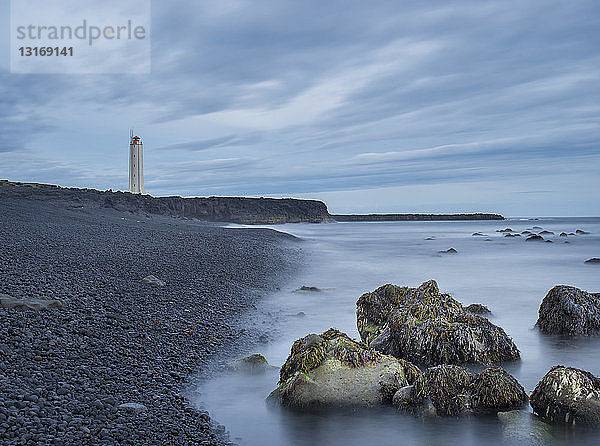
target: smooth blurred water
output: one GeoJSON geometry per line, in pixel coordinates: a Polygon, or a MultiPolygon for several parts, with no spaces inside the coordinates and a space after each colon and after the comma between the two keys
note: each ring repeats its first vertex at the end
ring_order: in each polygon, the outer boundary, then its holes
{"type": "MultiPolygon", "coordinates": [[[[578,367],[600,376],[600,339],[567,339],[540,335],[534,327],[540,303],[548,291],[557,284],[565,284],[596,292],[600,290],[600,265],[583,263],[587,258],[600,257],[600,218],[546,218],[538,220],[514,219],[503,221],[442,222],[383,222],[281,225],[273,228],[302,238],[309,264],[289,287],[264,300],[246,323],[270,333],[270,341],[251,353],[263,353],[272,365],[281,366],[289,353],[293,341],[311,332],[320,333],[333,326],[358,339],[354,305],[360,295],[386,283],[416,286],[429,279],[436,279],[441,291],[450,293],[463,304],[482,303],[492,310],[491,321],[505,329],[520,349],[522,361],[503,364],[529,392],[552,366],[559,364],[578,367]],[[495,231],[508,227],[519,232],[537,226],[556,233],[545,237],[554,242],[525,242],[525,236],[510,238],[495,231]],[[577,229],[589,230],[589,235],[557,236],[562,231],[573,232],[577,229]],[[322,292],[299,292],[294,290],[302,285],[320,287],[322,292]],[[438,254],[451,247],[457,248],[458,254],[438,254]],[[472,236],[476,231],[488,236],[472,236]]],[[[264,399],[276,385],[279,373],[275,370],[264,375],[252,376],[222,374],[205,383],[193,398],[196,404],[208,410],[213,418],[227,427],[233,440],[243,445],[306,445],[425,444],[430,445],[504,443],[502,425],[496,417],[423,420],[397,413],[392,407],[307,414],[266,406],[264,399]]],[[[555,428],[556,444],[600,444],[600,430],[555,428]]]]}

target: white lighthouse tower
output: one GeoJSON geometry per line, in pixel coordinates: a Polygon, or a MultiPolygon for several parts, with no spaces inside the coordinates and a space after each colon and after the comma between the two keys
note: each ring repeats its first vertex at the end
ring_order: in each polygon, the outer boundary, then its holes
{"type": "Polygon", "coordinates": [[[129,169],[129,192],[136,194],[145,194],[144,186],[143,165],[143,145],[141,139],[137,136],[133,136],[133,131],[130,131],[129,169]]]}

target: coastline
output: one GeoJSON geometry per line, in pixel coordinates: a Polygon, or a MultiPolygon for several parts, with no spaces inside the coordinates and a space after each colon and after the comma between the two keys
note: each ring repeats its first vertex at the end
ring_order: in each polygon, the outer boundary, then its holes
{"type": "Polygon", "coordinates": [[[267,229],[228,229],[209,224],[162,217],[147,217],[105,209],[69,210],[40,201],[7,198],[0,200],[0,241],[5,248],[0,252],[2,265],[0,292],[11,296],[60,299],[65,307],[34,312],[0,308],[0,335],[6,340],[2,346],[0,408],[0,437],[6,445],[28,440],[40,444],[107,443],[229,444],[222,427],[216,426],[207,413],[196,410],[182,395],[193,378],[227,351],[255,341],[252,334],[238,326],[238,321],[261,298],[290,277],[300,256],[298,243],[291,236],[267,229]],[[140,281],[150,273],[167,282],[165,286],[153,286],[140,281]],[[118,407],[125,402],[144,405],[133,410],[118,407]]]}

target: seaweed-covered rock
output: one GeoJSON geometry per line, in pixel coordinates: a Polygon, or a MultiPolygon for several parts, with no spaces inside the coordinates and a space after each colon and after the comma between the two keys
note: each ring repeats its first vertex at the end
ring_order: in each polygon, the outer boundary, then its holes
{"type": "Polygon", "coordinates": [[[600,379],[588,372],[575,368],[560,366],[554,366],[540,381],[530,396],[530,403],[535,413],[550,422],[573,424],[591,424],[596,425],[600,423],[600,379]]]}
{"type": "Polygon", "coordinates": [[[497,367],[490,367],[479,373],[473,383],[472,391],[473,395],[472,404],[474,414],[488,414],[513,410],[521,408],[528,398],[523,388],[517,380],[504,369],[497,367]]]}
{"type": "Polygon", "coordinates": [[[491,314],[491,312],[488,307],[485,306],[485,305],[474,303],[475,304],[471,304],[464,308],[464,310],[470,313],[477,314],[491,314]]]}
{"type": "Polygon", "coordinates": [[[527,400],[527,396],[523,388],[516,379],[503,369],[495,367],[484,369],[481,373],[476,374],[463,367],[455,365],[440,365],[429,368],[418,377],[412,387],[399,389],[393,399],[394,405],[400,409],[419,414],[430,411],[429,405],[433,406],[436,415],[443,416],[456,416],[469,413],[480,415],[494,414],[500,411],[520,409],[527,400]]]}
{"type": "Polygon", "coordinates": [[[548,292],[539,308],[539,317],[536,324],[543,333],[550,334],[579,335],[600,335],[600,293],[590,293],[571,286],[559,285],[554,287],[548,292]]]}
{"type": "Polygon", "coordinates": [[[416,288],[403,287],[387,284],[370,293],[363,294],[357,302],[357,327],[363,342],[381,352],[414,362],[426,365],[473,363],[493,364],[503,361],[520,359],[519,351],[513,342],[502,329],[482,317],[465,311],[460,303],[448,295],[440,293],[436,282],[431,280],[416,288]]]}
{"type": "Polygon", "coordinates": [[[472,384],[475,378],[475,374],[462,367],[454,365],[441,365],[429,368],[415,381],[413,388],[413,397],[411,401],[412,405],[422,405],[427,398],[435,408],[437,415],[444,416],[456,416],[471,410],[471,390],[472,384]]]}
{"type": "Polygon", "coordinates": [[[358,406],[373,406],[381,404],[390,403],[397,390],[414,382],[421,372],[417,367],[407,361],[398,359],[368,348],[365,344],[353,340],[345,334],[333,328],[319,335],[310,334],[294,342],[289,356],[281,369],[279,385],[267,398],[272,402],[277,402],[289,407],[300,408],[358,406]]]}

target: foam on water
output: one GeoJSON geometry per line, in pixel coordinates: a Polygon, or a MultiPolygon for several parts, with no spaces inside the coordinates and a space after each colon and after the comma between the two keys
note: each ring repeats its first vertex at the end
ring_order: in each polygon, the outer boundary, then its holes
{"type": "MultiPolygon", "coordinates": [[[[320,333],[333,326],[357,338],[355,304],[360,295],[386,283],[413,286],[434,278],[443,292],[448,292],[464,304],[481,303],[492,309],[491,321],[505,329],[521,350],[522,361],[503,364],[529,392],[553,365],[562,364],[581,368],[600,375],[600,339],[564,339],[540,335],[534,327],[539,305],[549,289],[558,284],[572,285],[590,291],[600,291],[600,266],[583,263],[590,257],[600,257],[600,218],[556,219],[455,222],[394,222],[280,225],[275,228],[302,238],[309,263],[292,286],[264,300],[246,323],[269,332],[270,341],[255,351],[264,354],[271,364],[279,366],[285,361],[294,340],[312,332],[320,333]],[[495,230],[509,227],[517,233],[533,227],[538,226],[555,233],[544,237],[554,242],[526,242],[524,237],[507,237],[495,230]],[[321,287],[321,292],[299,292],[294,290],[302,285],[321,287]],[[591,234],[559,237],[560,232],[574,232],[581,228],[591,234]],[[458,254],[439,254],[450,247],[457,249],[458,254]],[[487,236],[471,236],[478,231],[487,236]]],[[[392,407],[355,411],[341,411],[306,414],[267,406],[263,400],[275,386],[278,378],[277,370],[262,376],[221,375],[207,382],[193,398],[195,403],[209,411],[212,417],[228,427],[232,439],[244,445],[365,445],[376,439],[377,444],[474,444],[503,442],[502,426],[496,417],[422,420],[399,414],[392,407]]],[[[600,433],[596,430],[555,428],[557,443],[595,444],[600,433]]]]}

